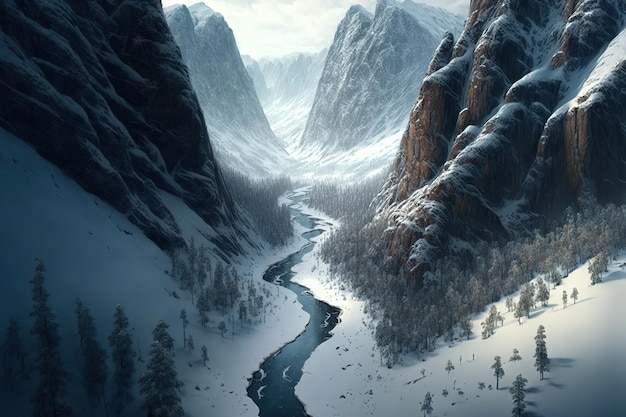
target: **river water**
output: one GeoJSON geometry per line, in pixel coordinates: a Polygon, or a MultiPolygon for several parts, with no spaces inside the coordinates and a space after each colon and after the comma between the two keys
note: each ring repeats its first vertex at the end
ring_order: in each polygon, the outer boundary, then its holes
{"type": "MultiPolygon", "coordinates": [[[[323,232],[317,227],[321,224],[321,220],[302,213],[292,207],[292,215],[295,221],[308,230],[301,235],[309,241],[300,250],[273,264],[265,271],[263,279],[284,287],[294,292],[303,308],[310,316],[310,321],[302,332],[292,341],[288,343],[265,359],[259,370],[254,372],[247,393],[260,409],[259,417],[283,417],[308,416],[302,403],[295,394],[294,390],[302,375],[302,368],[305,362],[320,344],[332,337],[331,331],[339,322],[340,309],[314,298],[307,288],[291,281],[296,274],[292,271],[292,267],[302,262],[303,256],[311,251],[316,244],[310,240],[323,232]]],[[[306,201],[306,195],[291,193],[290,198],[294,203],[306,201]]]]}

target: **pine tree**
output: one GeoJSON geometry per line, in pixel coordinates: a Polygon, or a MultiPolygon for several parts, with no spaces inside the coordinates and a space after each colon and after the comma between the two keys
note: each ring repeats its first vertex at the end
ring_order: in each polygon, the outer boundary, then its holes
{"type": "Polygon", "coordinates": [[[187,338],[187,346],[189,350],[190,353],[195,348],[194,341],[191,335],[190,334],[187,338]]]}
{"type": "Polygon", "coordinates": [[[512,395],[514,405],[512,411],[512,415],[515,417],[520,417],[522,413],[526,408],[525,399],[525,394],[524,390],[525,386],[528,381],[525,377],[524,379],[520,373],[516,378],[511,387],[509,391],[512,395]]]}
{"type": "Polygon", "coordinates": [[[542,306],[547,306],[550,294],[550,293],[549,289],[544,280],[540,277],[539,277],[537,281],[537,290],[536,301],[541,302],[542,306]]]}
{"type": "Polygon", "coordinates": [[[201,290],[196,304],[200,317],[200,323],[204,328],[209,321],[208,314],[210,310],[210,299],[209,288],[201,290]]]}
{"type": "Polygon", "coordinates": [[[187,318],[186,310],[182,309],[180,313],[180,317],[182,321],[183,332],[183,336],[184,346],[182,347],[186,347],[186,343],[187,339],[186,334],[186,329],[189,323],[189,321],[187,318]]]}
{"type": "Polygon", "coordinates": [[[472,332],[473,324],[469,317],[465,316],[463,316],[465,317],[461,320],[460,325],[462,331],[461,336],[466,336],[468,341],[472,332]]]}
{"type": "Polygon", "coordinates": [[[173,353],[174,345],[174,340],[168,332],[169,325],[163,320],[159,320],[153,331],[153,339],[159,342],[162,347],[167,350],[170,354],[173,353]]]}
{"type": "Polygon", "coordinates": [[[539,371],[540,375],[540,379],[543,379],[544,372],[549,372],[550,366],[550,361],[547,354],[547,349],[545,341],[546,336],[545,333],[545,329],[543,325],[538,326],[537,334],[535,337],[536,346],[535,353],[532,357],[535,357],[535,368],[539,371]]]}
{"type": "Polygon", "coordinates": [[[494,369],[494,375],[496,378],[496,390],[500,389],[499,388],[499,379],[501,379],[505,374],[505,373],[502,367],[501,358],[500,356],[495,356],[494,360],[495,360],[494,364],[491,367],[491,369],[494,369]]]}
{"type": "Polygon", "coordinates": [[[424,413],[424,417],[425,417],[427,413],[430,417],[433,411],[432,402],[432,397],[430,393],[431,392],[427,392],[424,399],[422,403],[421,409],[424,413]]]}
{"type": "Polygon", "coordinates": [[[35,270],[34,275],[30,282],[32,286],[32,298],[34,302],[33,310],[30,314],[34,321],[31,331],[37,338],[37,354],[36,363],[39,376],[39,384],[33,397],[34,407],[33,416],[38,417],[54,417],[69,416],[73,413],[70,406],[64,399],[66,392],[66,385],[69,381],[70,376],[64,367],[58,348],[60,343],[59,326],[55,320],[55,316],[50,309],[48,303],[49,294],[44,287],[44,274],[45,268],[43,263],[38,257],[35,261],[35,270]]]}
{"type": "Polygon", "coordinates": [[[115,389],[112,394],[112,399],[113,411],[119,415],[124,408],[133,400],[132,389],[135,366],[134,360],[136,356],[136,352],[133,348],[132,336],[129,329],[129,322],[121,305],[115,306],[113,330],[108,338],[112,351],[112,359],[114,366],[113,381],[115,389]]]}
{"type": "Polygon", "coordinates": [[[204,344],[201,348],[203,362],[203,366],[206,366],[206,362],[209,361],[208,353],[207,348],[204,344]]]}
{"type": "Polygon", "coordinates": [[[576,287],[573,288],[570,298],[571,297],[574,303],[575,304],[576,304],[579,294],[579,293],[576,287]]]}
{"type": "Polygon", "coordinates": [[[242,328],[243,326],[243,322],[248,319],[248,307],[247,309],[246,304],[243,300],[239,300],[239,323],[240,321],[242,328]]]}
{"type": "Polygon", "coordinates": [[[108,369],[106,362],[106,352],[97,339],[95,323],[88,308],[83,304],[81,300],[77,299],[75,309],[83,359],[83,384],[88,396],[89,397],[96,400],[101,405],[105,397],[104,392],[106,384],[108,369]]]}
{"type": "Polygon", "coordinates": [[[218,330],[220,330],[222,338],[223,338],[224,333],[226,330],[226,325],[224,321],[221,321],[218,326],[218,330]]]}
{"type": "Polygon", "coordinates": [[[452,370],[456,369],[455,368],[451,361],[452,360],[448,360],[447,364],[445,368],[445,369],[448,373],[448,375],[451,371],[452,370]]]}
{"type": "Polygon", "coordinates": [[[183,384],[178,378],[172,357],[169,355],[168,350],[156,340],[151,345],[150,357],[148,362],[146,371],[139,381],[140,392],[144,397],[144,406],[149,417],[184,417],[184,412],[182,406],[182,402],[178,390],[183,384]]]}
{"type": "Polygon", "coordinates": [[[6,336],[2,345],[2,358],[4,366],[4,374],[5,378],[10,379],[19,371],[23,374],[26,370],[26,352],[24,348],[24,343],[20,334],[20,326],[14,318],[10,318],[6,336]]]}
{"type": "Polygon", "coordinates": [[[509,360],[509,361],[514,362],[521,360],[522,358],[519,354],[519,352],[517,348],[514,348],[513,351],[513,353],[509,360]]]}
{"type": "Polygon", "coordinates": [[[567,307],[568,301],[568,296],[566,290],[563,290],[562,296],[563,306],[565,308],[567,307]]]}

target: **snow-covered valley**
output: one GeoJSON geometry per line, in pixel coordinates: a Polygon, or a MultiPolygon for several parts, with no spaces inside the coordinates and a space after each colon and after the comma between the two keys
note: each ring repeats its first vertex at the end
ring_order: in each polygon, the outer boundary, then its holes
{"type": "MultiPolygon", "coordinates": [[[[0,90],[8,97],[0,104],[0,415],[49,417],[38,411],[47,360],[43,359],[42,335],[33,330],[38,297],[32,295],[35,258],[44,261],[45,287],[60,336],[59,354],[69,376],[60,395],[77,416],[219,417],[508,416],[514,406],[510,389],[518,374],[527,379],[523,417],[626,416],[626,331],[620,319],[626,317],[626,249],[603,247],[599,255],[614,250],[601,282],[591,285],[589,260],[578,252],[578,263],[556,287],[551,286],[548,301],[529,310],[529,317],[514,314],[503,297],[519,285],[509,286],[513,262],[528,255],[531,273],[520,273],[524,280],[546,278],[535,271],[547,269],[527,253],[511,256],[499,266],[503,277],[486,273],[476,288],[500,288],[484,296],[490,303],[477,315],[464,310],[473,332],[467,338],[461,336],[463,324],[440,324],[461,309],[454,303],[410,310],[428,284],[445,289],[435,271],[423,269],[429,281],[421,289],[408,275],[424,265],[394,265],[396,254],[413,251],[431,256],[429,250],[448,238],[453,246],[490,245],[491,240],[543,239],[535,228],[540,219],[546,233],[564,217],[576,219],[594,200],[584,200],[564,215],[532,210],[532,200],[553,200],[548,209],[559,213],[564,206],[557,202],[573,177],[586,191],[618,190],[626,166],[626,152],[610,141],[626,132],[623,122],[626,74],[622,50],[626,47],[626,6],[620,0],[605,0],[606,9],[617,10],[618,35],[596,52],[563,43],[574,55],[582,50],[592,57],[580,70],[575,57],[548,70],[548,61],[558,62],[559,28],[577,35],[575,24],[563,23],[558,3],[545,16],[524,15],[522,2],[491,2],[467,18],[481,28],[454,41],[449,33],[428,62],[410,60],[411,71],[396,67],[407,55],[396,45],[419,45],[419,56],[430,58],[432,42],[418,42],[408,29],[417,17],[425,32],[439,40],[447,29],[458,32],[461,20],[408,1],[378,0],[374,15],[358,5],[338,28],[337,45],[318,54],[255,60],[239,56],[234,33],[220,14],[202,4],[186,7],[124,1],[8,0],[0,9],[0,90]],[[535,35],[522,38],[540,58],[534,69],[509,86],[511,93],[493,93],[484,71],[497,65],[526,66],[488,44],[506,31],[495,31],[491,38],[489,23],[513,23],[535,35]],[[182,410],[153,410],[146,403],[145,376],[152,372],[154,328],[161,319],[175,342],[169,354],[177,374],[171,378],[182,410]],[[94,315],[98,341],[105,348],[108,377],[97,397],[88,392],[86,350],[75,310],[78,298],[94,315]],[[114,336],[114,310],[122,306],[130,322],[130,343],[136,354],[130,388],[133,397],[118,414],[113,409],[117,393],[124,391],[116,381],[120,363],[110,340],[114,336]],[[348,263],[359,276],[362,263],[372,289],[398,292],[400,320],[366,298],[343,265],[325,263],[324,247],[361,262],[348,263]],[[491,140],[521,143],[528,126],[546,126],[532,171],[521,174],[508,163],[517,157],[491,140]],[[534,364],[538,326],[545,327],[549,368],[542,379],[534,364]],[[420,338],[414,345],[391,342],[383,347],[377,327],[393,326],[408,337],[420,338]],[[379,205],[386,198],[407,193],[430,201],[403,201],[393,216],[379,205]],[[469,175],[484,169],[491,177],[514,178],[516,186],[477,181],[469,175]],[[504,110],[482,108],[481,96],[496,95],[504,110]],[[272,247],[267,236],[293,228],[293,236],[272,247]],[[310,206],[328,197],[338,219],[310,206]],[[481,338],[490,310],[497,309],[494,333],[481,338]],[[253,214],[280,213],[261,230],[253,214]],[[414,109],[420,83],[411,81],[432,70],[414,109]],[[432,327],[397,326],[418,321],[431,324],[416,310],[429,313],[432,327]],[[11,325],[16,322],[22,344],[18,355],[11,325]],[[479,117],[460,107],[466,99],[483,114],[479,117]],[[504,376],[494,376],[494,359],[501,356],[504,376]],[[328,121],[337,116],[344,125],[339,136],[328,121]],[[343,231],[346,237],[340,245],[323,247],[343,231]],[[431,187],[443,172],[450,186],[431,187]],[[529,119],[514,110],[527,106],[535,112],[529,119]],[[251,180],[247,190],[229,168],[251,180]],[[556,188],[533,188],[536,177],[556,188]],[[391,72],[402,73],[402,81],[386,79],[391,72]],[[492,200],[482,192],[488,189],[503,198],[492,200]],[[455,236],[464,226],[477,234],[455,236]],[[435,348],[418,351],[431,337],[435,348]],[[428,153],[442,153],[442,167],[428,153]],[[561,150],[559,140],[576,138],[561,150]],[[615,129],[603,129],[604,115],[615,129]],[[47,14],[59,14],[58,26],[47,14]],[[341,142],[352,137],[354,147],[341,142]],[[490,9],[502,3],[501,13],[490,9]]],[[[567,245],[556,245],[552,270],[563,272],[570,259],[567,245]]],[[[609,235],[626,236],[626,229],[605,223],[596,230],[598,243],[609,235]]],[[[601,11],[573,14],[572,20],[595,22],[601,11]]],[[[455,282],[469,282],[468,271],[452,269],[455,282]]],[[[580,0],[574,7],[599,7],[595,0],[580,0]]],[[[477,255],[468,262],[490,265],[477,255]]],[[[518,299],[521,289],[507,297],[518,299]]]]}

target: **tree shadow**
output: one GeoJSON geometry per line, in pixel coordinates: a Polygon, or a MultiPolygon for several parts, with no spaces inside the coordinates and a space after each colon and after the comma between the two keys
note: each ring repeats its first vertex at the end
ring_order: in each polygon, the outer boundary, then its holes
{"type": "Polygon", "coordinates": [[[548,384],[553,387],[557,388],[558,389],[562,389],[564,388],[565,384],[553,382],[554,381],[549,380],[548,384]]]}
{"type": "Polygon", "coordinates": [[[575,360],[571,358],[550,358],[550,364],[552,368],[569,368],[573,366],[575,362],[575,360]]]}
{"type": "MultiPolygon", "coordinates": [[[[542,415],[534,411],[527,411],[529,410],[525,411],[520,415],[523,417],[543,417],[542,415]]],[[[529,401],[525,403],[528,405],[530,405],[529,401]]]]}
{"type": "Polygon", "coordinates": [[[531,394],[537,393],[541,392],[541,389],[537,387],[529,387],[531,388],[526,388],[525,391],[526,393],[531,394]]]}
{"type": "Polygon", "coordinates": [[[608,274],[602,278],[602,282],[605,282],[617,280],[626,278],[626,272],[622,271],[613,271],[608,274]]]}

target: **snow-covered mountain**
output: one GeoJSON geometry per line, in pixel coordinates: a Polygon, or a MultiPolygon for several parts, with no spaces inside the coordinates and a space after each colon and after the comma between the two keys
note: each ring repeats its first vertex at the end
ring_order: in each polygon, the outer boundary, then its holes
{"type": "Polygon", "coordinates": [[[275,59],[264,58],[257,62],[250,58],[246,58],[246,68],[254,81],[256,89],[270,124],[275,134],[291,152],[300,139],[313,104],[317,87],[328,51],[324,50],[316,54],[306,54],[298,53],[275,59]]]}
{"type": "Polygon", "coordinates": [[[249,175],[266,175],[279,173],[287,166],[291,164],[291,160],[281,143],[276,138],[267,120],[256,93],[253,81],[246,70],[236,44],[234,35],[222,15],[216,13],[202,2],[189,7],[181,5],[164,8],[168,24],[180,48],[184,62],[188,66],[192,84],[198,96],[218,159],[223,164],[249,175]]]}
{"type": "Polygon", "coordinates": [[[533,228],[531,220],[539,215],[550,218],[587,191],[595,194],[601,202],[623,202],[626,165],[626,130],[623,120],[626,113],[626,3],[619,0],[543,1],[518,2],[498,1],[473,2],[463,35],[455,42],[450,36],[442,42],[433,58],[405,133],[389,179],[381,195],[381,208],[392,225],[386,236],[390,255],[419,281],[436,259],[455,250],[459,243],[481,239],[506,239],[513,230],[533,228]]]}
{"type": "MultiPolygon", "coordinates": [[[[352,153],[357,148],[366,146],[398,133],[405,127],[408,116],[417,96],[420,82],[426,71],[431,55],[446,31],[460,33],[463,19],[443,10],[407,1],[400,3],[384,0],[379,0],[373,16],[361,6],[351,7],[337,29],[333,43],[329,50],[314,102],[300,143],[299,155],[312,155],[321,159],[339,153],[352,153]]],[[[388,155],[384,162],[390,162],[394,151],[388,148],[378,151],[388,155]]]]}
{"type": "Polygon", "coordinates": [[[167,26],[160,3],[123,0],[117,2],[53,0],[35,0],[27,2],[9,0],[0,2],[0,126],[29,144],[87,191],[97,196],[125,215],[162,249],[180,248],[185,243],[178,223],[165,202],[169,195],[179,197],[206,222],[200,231],[226,252],[234,253],[239,245],[234,231],[238,218],[234,204],[225,187],[214,157],[202,113],[178,48],[167,26]]]}

